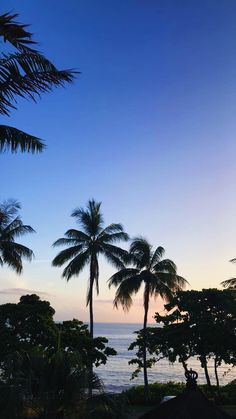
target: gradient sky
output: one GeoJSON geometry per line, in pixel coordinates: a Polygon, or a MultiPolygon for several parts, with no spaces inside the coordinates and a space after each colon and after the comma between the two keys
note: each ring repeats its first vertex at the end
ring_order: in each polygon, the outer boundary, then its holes
{"type": "MultiPolygon", "coordinates": [[[[22,220],[36,229],[37,234],[23,237],[22,242],[34,250],[36,258],[31,264],[25,263],[23,275],[19,277],[7,268],[1,269],[0,303],[18,301],[20,295],[34,291],[50,301],[56,310],[56,319],[78,318],[88,321],[88,314],[85,305],[88,271],[67,283],[60,277],[62,269],[51,267],[51,261],[58,251],[50,245],[69,228],[76,227],[70,213],[75,207],[82,206],[91,198],[101,201],[106,224],[120,221],[131,236],[143,235],[155,246],[162,245],[166,250],[166,256],[174,260],[178,267],[178,272],[186,278],[194,289],[220,286],[220,282],[235,275],[236,267],[227,261],[236,255],[236,200],[235,196],[236,66],[236,0],[69,0],[29,1],[9,0],[2,11],[18,11],[22,22],[30,24],[42,51],[60,68],[74,68],[83,72],[72,85],[43,96],[37,104],[21,100],[10,118],[2,117],[2,122],[20,128],[45,140],[48,149],[41,155],[0,154],[1,168],[1,199],[16,198],[22,203],[22,220]]],[[[115,290],[108,290],[106,282],[113,270],[101,259],[100,296],[95,298],[95,321],[115,321],[142,322],[142,294],[138,295],[135,305],[127,315],[112,309],[112,302],[115,290]]],[[[161,302],[152,302],[149,321],[154,312],[161,308],[161,302]]]]}

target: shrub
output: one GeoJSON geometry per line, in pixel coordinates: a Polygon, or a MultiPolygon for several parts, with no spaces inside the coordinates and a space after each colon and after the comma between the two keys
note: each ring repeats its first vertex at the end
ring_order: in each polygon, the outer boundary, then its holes
{"type": "MultiPolygon", "coordinates": [[[[166,383],[154,383],[149,385],[149,403],[152,405],[159,404],[163,397],[169,395],[173,395],[173,396],[177,395],[181,393],[185,387],[185,383],[175,383],[170,381],[166,383]]],[[[128,399],[131,405],[140,405],[145,404],[144,393],[144,386],[142,385],[132,387],[124,392],[128,399]]]]}

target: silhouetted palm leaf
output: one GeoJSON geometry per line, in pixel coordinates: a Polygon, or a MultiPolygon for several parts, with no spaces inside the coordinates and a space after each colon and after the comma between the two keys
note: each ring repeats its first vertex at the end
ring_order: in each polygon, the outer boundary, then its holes
{"type": "Polygon", "coordinates": [[[0,34],[4,39],[4,41],[10,43],[19,50],[23,50],[27,49],[36,44],[36,42],[32,40],[32,33],[27,31],[26,28],[30,25],[21,24],[14,19],[18,17],[18,14],[5,13],[5,14],[0,15],[0,34]]]}
{"type": "Polygon", "coordinates": [[[8,126],[4,125],[0,125],[0,152],[9,150],[12,152],[16,152],[19,150],[22,152],[29,152],[33,153],[36,152],[40,152],[46,147],[43,143],[39,138],[35,137],[13,127],[8,126]]]}
{"type": "Polygon", "coordinates": [[[19,52],[18,53],[3,55],[0,61],[0,113],[9,115],[9,108],[15,108],[16,96],[27,98],[31,99],[35,101],[37,96],[39,97],[41,93],[48,92],[55,86],[62,86],[73,81],[75,72],[71,70],[64,70],[60,71],[48,60],[40,53],[33,51],[19,52]]]}
{"type": "Polygon", "coordinates": [[[236,289],[236,278],[233,278],[226,280],[220,283],[222,284],[224,288],[235,289],[236,289]]]}
{"type": "MultiPolygon", "coordinates": [[[[221,282],[221,284],[224,288],[235,289],[236,289],[236,278],[232,278],[221,282]]],[[[235,263],[236,263],[236,258],[234,258],[229,261],[235,263]]]]}

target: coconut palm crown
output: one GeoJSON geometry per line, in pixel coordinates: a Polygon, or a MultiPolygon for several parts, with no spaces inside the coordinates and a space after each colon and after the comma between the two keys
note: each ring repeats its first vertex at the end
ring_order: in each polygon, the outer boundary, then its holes
{"type": "Polygon", "coordinates": [[[5,263],[19,274],[22,272],[23,266],[22,262],[22,258],[29,260],[31,260],[33,256],[33,251],[21,244],[14,241],[16,238],[25,234],[34,232],[33,228],[28,225],[24,225],[21,219],[17,214],[20,208],[20,204],[17,201],[9,200],[3,202],[0,206],[0,264],[2,267],[5,263]]]}
{"type": "Polygon", "coordinates": [[[61,251],[54,259],[52,263],[53,266],[61,267],[62,265],[67,264],[61,276],[68,281],[74,276],[78,276],[82,271],[86,265],[89,265],[89,277],[87,299],[87,305],[89,305],[90,319],[90,332],[93,337],[93,289],[95,285],[97,296],[99,293],[99,269],[98,256],[103,255],[108,262],[112,264],[115,268],[124,269],[124,260],[127,256],[127,252],[114,244],[120,241],[127,241],[128,237],[121,224],[111,224],[104,228],[104,222],[102,214],[100,210],[101,203],[94,200],[90,200],[85,209],[81,208],[75,209],[71,215],[75,217],[82,230],[72,229],[68,230],[65,234],[65,238],[59,238],[52,246],[65,246],[68,248],[61,251]]]}
{"type": "MultiPolygon", "coordinates": [[[[35,101],[42,93],[51,91],[53,87],[62,86],[73,81],[76,72],[69,70],[59,70],[41,53],[33,48],[37,43],[32,40],[32,34],[27,30],[27,26],[16,21],[18,14],[6,13],[0,15],[0,36],[12,49],[8,52],[0,53],[0,114],[9,116],[11,111],[16,108],[17,98],[21,97],[35,101]]],[[[0,152],[8,150],[15,152],[19,150],[22,152],[41,152],[45,146],[39,138],[7,125],[0,125],[0,152]]]]}
{"type": "Polygon", "coordinates": [[[177,269],[175,263],[169,259],[161,259],[165,251],[163,247],[158,247],[154,250],[148,241],[141,237],[134,238],[130,246],[128,259],[134,267],[128,267],[120,270],[109,279],[109,287],[113,286],[117,287],[114,303],[116,309],[120,303],[124,310],[128,311],[133,303],[132,296],[138,292],[143,284],[144,286],[143,302],[144,306],[144,315],[143,328],[144,334],[143,355],[144,379],[146,398],[148,400],[148,383],[146,361],[146,345],[145,340],[148,316],[149,304],[150,297],[160,297],[167,301],[171,299],[173,293],[184,288],[188,282],[185,279],[177,274],[177,269]]]}

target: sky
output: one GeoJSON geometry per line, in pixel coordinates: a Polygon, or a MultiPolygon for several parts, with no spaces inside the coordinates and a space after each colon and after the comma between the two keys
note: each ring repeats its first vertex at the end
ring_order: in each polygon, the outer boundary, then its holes
{"type": "MultiPolygon", "coordinates": [[[[131,237],[141,235],[147,238],[154,247],[161,245],[167,250],[165,256],[175,261],[179,273],[190,282],[189,289],[220,287],[220,282],[236,275],[236,267],[228,260],[236,256],[236,185],[235,181],[236,81],[236,2],[232,0],[71,0],[25,1],[9,0],[1,12],[18,11],[20,22],[29,23],[41,50],[59,69],[73,68],[81,71],[73,84],[43,95],[37,104],[22,99],[18,101],[18,109],[9,117],[2,117],[2,123],[11,125],[42,138],[48,147],[41,155],[1,154],[1,184],[0,199],[14,198],[20,200],[22,220],[36,230],[36,234],[22,237],[21,241],[35,252],[34,262],[24,264],[24,272],[20,277],[7,268],[1,268],[0,303],[18,302],[20,295],[33,292],[50,301],[55,310],[57,320],[76,318],[88,322],[88,311],[85,305],[88,270],[67,283],[61,277],[62,269],[52,267],[51,262],[59,250],[50,246],[70,228],[78,228],[70,214],[75,207],[84,207],[89,199],[101,200],[105,223],[121,222],[131,237]]],[[[94,315],[96,322],[143,322],[142,293],[138,294],[129,314],[113,309],[114,289],[108,289],[107,280],[115,270],[101,259],[100,294],[95,296],[94,315]]],[[[162,301],[151,302],[149,321],[153,322],[154,312],[163,309],[162,301]]]]}

